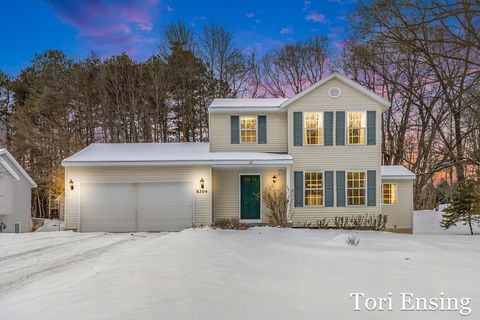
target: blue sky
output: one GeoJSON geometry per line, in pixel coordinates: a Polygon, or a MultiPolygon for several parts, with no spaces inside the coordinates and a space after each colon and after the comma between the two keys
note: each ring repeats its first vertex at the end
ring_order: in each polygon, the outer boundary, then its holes
{"type": "Polygon", "coordinates": [[[246,49],[254,49],[262,54],[271,48],[300,39],[305,39],[316,33],[329,36],[333,49],[340,46],[348,27],[348,18],[354,10],[356,0],[311,0],[275,1],[269,0],[255,1],[251,0],[235,1],[206,0],[201,1],[159,0],[38,0],[10,1],[2,0],[0,27],[2,31],[0,45],[0,70],[12,75],[18,74],[21,69],[27,66],[35,53],[39,53],[47,49],[57,49],[62,50],[72,57],[81,58],[94,51],[104,58],[126,51],[136,60],[142,60],[157,52],[164,24],[183,20],[199,31],[205,23],[222,23],[236,35],[236,46],[246,49]]]}

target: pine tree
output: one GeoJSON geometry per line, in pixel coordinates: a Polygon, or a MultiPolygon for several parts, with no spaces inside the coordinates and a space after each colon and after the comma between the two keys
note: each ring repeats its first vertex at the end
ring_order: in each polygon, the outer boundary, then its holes
{"type": "Polygon", "coordinates": [[[452,194],[451,206],[446,209],[442,219],[441,225],[444,229],[448,229],[461,221],[464,225],[468,225],[470,230],[471,235],[473,235],[473,224],[480,224],[480,194],[478,186],[476,182],[471,180],[466,180],[458,186],[457,190],[452,194]]]}

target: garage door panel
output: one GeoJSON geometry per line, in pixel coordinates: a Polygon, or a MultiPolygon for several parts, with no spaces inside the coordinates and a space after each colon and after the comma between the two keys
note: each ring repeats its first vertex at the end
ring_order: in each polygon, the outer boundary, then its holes
{"type": "Polygon", "coordinates": [[[179,219],[171,220],[164,220],[160,221],[156,219],[154,220],[145,220],[143,219],[138,221],[137,231],[142,232],[170,231],[179,231],[183,230],[192,226],[192,219],[177,220],[179,219]]]}
{"type": "Polygon", "coordinates": [[[81,230],[91,232],[130,232],[135,230],[136,226],[134,219],[120,219],[102,218],[97,219],[90,219],[82,221],[81,230]]]}
{"type": "Polygon", "coordinates": [[[192,182],[183,182],[176,182],[102,183],[88,183],[82,184],[80,201],[81,219],[81,231],[89,231],[129,232],[134,231],[177,231],[191,227],[193,220],[194,199],[192,182]]]}

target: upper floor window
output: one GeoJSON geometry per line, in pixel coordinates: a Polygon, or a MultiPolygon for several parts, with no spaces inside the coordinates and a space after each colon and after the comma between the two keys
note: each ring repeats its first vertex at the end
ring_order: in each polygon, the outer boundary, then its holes
{"type": "Polygon", "coordinates": [[[366,112],[347,112],[347,144],[365,144],[366,138],[366,112]]]}
{"type": "Polygon", "coordinates": [[[244,116],[240,117],[240,139],[241,143],[256,143],[257,141],[257,117],[253,116],[244,116]]]}
{"type": "Polygon", "coordinates": [[[347,172],[347,195],[348,205],[366,205],[366,172],[347,172]]]}
{"type": "Polygon", "coordinates": [[[306,172],[304,178],[305,184],[304,188],[305,196],[305,206],[319,206],[323,205],[323,188],[324,190],[323,183],[323,172],[306,172]]]}
{"type": "Polygon", "coordinates": [[[304,144],[309,145],[315,145],[315,144],[319,145],[323,144],[323,113],[306,112],[304,115],[304,144]]]}
{"type": "Polygon", "coordinates": [[[393,205],[397,204],[397,184],[389,184],[385,183],[384,185],[383,183],[383,204],[386,204],[393,205]]]}

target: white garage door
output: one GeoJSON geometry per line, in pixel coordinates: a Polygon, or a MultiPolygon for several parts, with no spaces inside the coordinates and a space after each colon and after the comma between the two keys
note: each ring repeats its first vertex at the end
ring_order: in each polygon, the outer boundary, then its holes
{"type": "Polygon", "coordinates": [[[100,182],[81,182],[80,201],[80,228],[82,232],[93,231],[120,232],[143,231],[178,231],[192,226],[194,204],[192,182],[162,182],[122,183],[100,182]]]}

